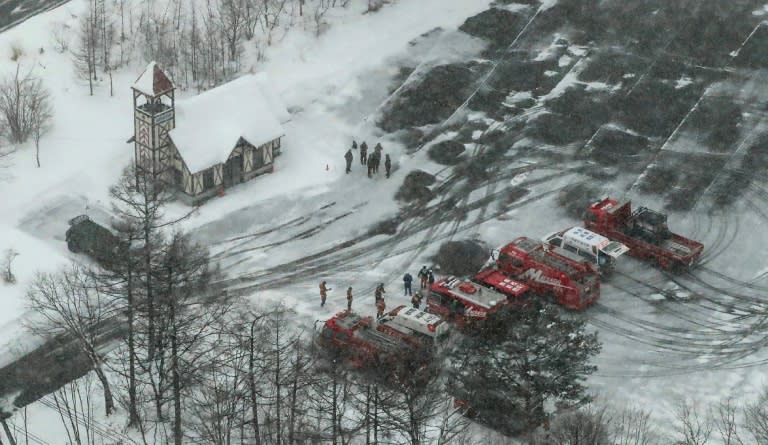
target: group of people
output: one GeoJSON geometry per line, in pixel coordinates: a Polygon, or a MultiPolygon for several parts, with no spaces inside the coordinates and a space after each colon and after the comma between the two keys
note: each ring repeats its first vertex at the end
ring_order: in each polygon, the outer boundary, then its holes
{"type": "MultiPolygon", "coordinates": [[[[411,274],[406,272],[403,278],[404,286],[404,296],[411,296],[411,302],[414,308],[419,309],[421,304],[422,296],[421,290],[426,289],[428,290],[430,285],[435,282],[435,277],[431,268],[424,265],[417,275],[420,282],[420,291],[414,294],[412,291],[412,284],[413,278],[411,274]]],[[[384,288],[384,283],[379,283],[374,292],[377,319],[381,318],[384,314],[386,306],[384,299],[384,295],[386,292],[384,288]]],[[[328,292],[332,289],[327,286],[327,281],[323,280],[319,285],[321,302],[321,307],[325,306],[328,292]]],[[[352,286],[347,288],[346,296],[347,302],[347,310],[351,311],[353,299],[352,286]]]]}
{"type": "MultiPolygon", "coordinates": [[[[327,293],[332,289],[327,286],[327,281],[323,280],[319,285],[320,291],[321,303],[321,307],[324,307],[327,297],[327,293]]],[[[350,285],[347,290],[346,296],[347,300],[347,310],[351,312],[351,307],[353,299],[352,288],[350,285]]]]}
{"type": "MultiPolygon", "coordinates": [[[[383,148],[380,143],[377,143],[373,151],[369,156],[367,143],[363,141],[359,148],[359,154],[361,165],[367,166],[367,173],[369,178],[372,178],[373,174],[378,174],[383,148]]],[[[351,148],[347,150],[344,156],[346,163],[346,172],[347,174],[351,172],[351,168],[354,157],[352,150],[357,150],[358,148],[357,142],[353,140],[351,148]]],[[[385,154],[384,165],[387,179],[390,177],[392,163],[389,154],[385,154]]]]}
{"type": "Polygon", "coordinates": [[[434,274],[431,268],[427,268],[427,266],[423,266],[417,275],[420,282],[420,291],[415,294],[412,291],[412,285],[413,277],[407,271],[403,277],[404,289],[404,296],[411,296],[411,302],[414,308],[420,309],[422,297],[421,290],[428,289],[431,284],[435,282],[434,274]]]}

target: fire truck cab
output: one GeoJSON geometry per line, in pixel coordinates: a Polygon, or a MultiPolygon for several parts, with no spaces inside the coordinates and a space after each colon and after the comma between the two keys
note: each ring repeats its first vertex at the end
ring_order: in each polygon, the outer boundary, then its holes
{"type": "Polygon", "coordinates": [[[614,269],[617,258],[626,253],[629,249],[626,245],[580,227],[573,227],[566,230],[552,233],[543,238],[545,246],[564,256],[570,256],[562,251],[573,253],[576,259],[589,262],[602,274],[607,275],[614,269]]]}

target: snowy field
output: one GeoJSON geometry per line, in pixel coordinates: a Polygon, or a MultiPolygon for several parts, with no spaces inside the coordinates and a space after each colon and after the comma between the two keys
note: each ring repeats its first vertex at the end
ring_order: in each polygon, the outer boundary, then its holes
{"type": "MultiPolygon", "coordinates": [[[[415,150],[377,128],[374,121],[399,91],[398,66],[412,67],[411,81],[416,81],[433,66],[475,59],[484,61],[485,42],[456,30],[467,18],[487,9],[489,2],[462,0],[401,0],[374,14],[362,14],[362,1],[331,18],[331,28],[319,37],[297,30],[267,50],[265,62],[251,63],[243,71],[266,71],[292,115],[274,173],[237,186],[207,203],[181,224],[207,246],[225,274],[221,284],[262,304],[281,301],[297,310],[299,327],[311,331],[314,320],[323,320],[344,307],[343,288],[353,286],[357,310],[374,314],[373,287],[384,282],[390,307],[408,302],[399,294],[402,274],[430,264],[441,241],[475,238],[495,247],[523,234],[534,238],[581,222],[562,211],[555,198],[568,185],[589,180],[601,194],[632,198],[638,203],[661,208],[662,199],[633,187],[648,171],[625,172],[610,180],[593,180],[583,174],[579,164],[532,155],[526,148],[532,142],[520,136],[485,183],[473,184],[427,157],[428,145],[415,150]],[[371,146],[380,141],[393,160],[393,177],[367,177],[355,154],[351,175],[343,174],[343,155],[353,139],[371,146]],[[393,197],[406,176],[414,167],[435,174],[441,194],[421,208],[401,207],[393,197]],[[327,307],[321,310],[316,285],[326,279],[332,289],[327,307]],[[395,235],[381,233],[376,224],[396,218],[399,224],[395,235]],[[515,187],[524,187],[528,194],[510,203],[504,198],[515,187]]],[[[762,254],[768,202],[764,185],[751,187],[728,211],[711,211],[704,200],[686,212],[670,212],[670,228],[705,243],[703,264],[688,275],[672,276],[630,258],[622,263],[615,276],[603,284],[601,300],[583,314],[598,331],[604,346],[589,386],[612,405],[645,407],[660,421],[667,421],[678,398],[687,397],[708,404],[728,396],[747,401],[765,384],[766,301],[768,258],[762,254]]],[[[41,141],[41,169],[35,166],[33,146],[20,147],[0,171],[0,249],[13,248],[20,253],[13,266],[19,283],[0,287],[0,367],[33,343],[23,329],[25,287],[39,270],[52,270],[70,260],[88,261],[67,251],[64,236],[68,219],[84,212],[108,220],[108,189],[133,156],[133,145],[125,142],[132,134],[131,84],[144,68],[144,60],[114,74],[114,96],[101,84],[92,97],[72,71],[70,58],[53,50],[49,30],[52,23],[74,24],[85,3],[76,0],[0,34],[0,76],[13,72],[16,64],[9,59],[13,47],[22,47],[21,66],[43,77],[54,98],[55,126],[41,141]]],[[[548,40],[527,43],[545,61],[557,56],[551,67],[556,84],[541,100],[551,100],[580,84],[587,90],[611,89],[607,83],[577,81],[589,55],[578,44],[559,55],[548,40]]],[[[655,159],[662,160],[671,153],[688,153],[699,148],[684,120],[669,137],[653,139],[662,146],[655,159]]],[[[753,106],[744,121],[734,150],[725,154],[731,162],[757,133],[765,131],[765,111],[753,106]]],[[[757,75],[742,84],[723,84],[705,90],[706,98],[739,90],[746,105],[763,97],[757,75]]],[[[541,112],[536,108],[494,127],[508,133],[541,112]]],[[[488,129],[474,132],[467,143],[469,156],[483,152],[477,141],[488,129]]],[[[188,208],[176,203],[168,209],[169,216],[185,214],[188,208]]],[[[51,415],[38,403],[31,408],[31,417],[51,415]]],[[[468,120],[489,123],[484,113],[470,113],[468,120]]],[[[454,136],[446,130],[435,142],[454,136]]],[[[531,97],[522,91],[514,99],[531,97]]]]}

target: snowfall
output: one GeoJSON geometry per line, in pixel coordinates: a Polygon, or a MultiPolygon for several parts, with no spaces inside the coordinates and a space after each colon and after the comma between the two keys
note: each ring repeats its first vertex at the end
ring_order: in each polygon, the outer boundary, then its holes
{"type": "MultiPolygon", "coordinates": [[[[349,9],[332,10],[329,29],[319,37],[297,28],[267,50],[264,61],[246,63],[243,72],[265,72],[292,115],[274,172],[237,186],[203,205],[181,224],[207,246],[228,278],[243,277],[248,296],[256,305],[281,302],[298,311],[298,328],[311,330],[315,320],[323,320],[344,307],[343,289],[353,286],[357,310],[374,313],[373,288],[382,281],[386,287],[389,306],[408,303],[400,294],[402,274],[428,264],[440,243],[450,239],[478,238],[495,247],[523,234],[536,238],[554,230],[580,224],[557,210],[550,197],[475,224],[447,224],[409,230],[408,235],[383,242],[390,235],[378,235],[357,244],[322,271],[308,269],[307,280],[269,285],[280,266],[365,235],[374,224],[396,215],[399,207],[394,195],[407,173],[416,167],[437,175],[438,181],[447,174],[444,167],[427,159],[426,149],[411,153],[374,126],[375,116],[389,99],[398,65],[407,62],[419,69],[480,55],[485,43],[455,30],[465,19],[488,8],[486,0],[400,0],[373,14],[362,14],[365,2],[353,2],[349,9]],[[343,156],[353,139],[371,146],[380,141],[393,160],[393,177],[368,179],[356,157],[351,174],[345,174],[343,156]],[[332,289],[326,308],[320,308],[316,284],[324,278],[332,289]],[[413,40],[439,26],[440,31],[428,38],[413,40]]],[[[74,27],[87,2],[74,0],[0,34],[0,77],[13,72],[17,64],[11,60],[12,48],[21,48],[20,66],[42,77],[54,100],[55,125],[41,141],[41,168],[36,167],[34,145],[25,145],[0,163],[0,251],[11,247],[20,253],[12,265],[18,281],[15,285],[0,284],[0,367],[35,345],[36,340],[25,331],[25,288],[39,271],[51,271],[73,260],[87,263],[87,258],[70,253],[63,238],[70,218],[86,212],[96,220],[109,221],[109,188],[133,157],[133,145],[125,142],[133,135],[131,86],[149,61],[138,60],[114,74],[114,97],[105,83],[99,83],[93,96],[73,71],[71,57],[54,51],[50,28],[61,22],[74,27]]],[[[590,387],[602,399],[618,406],[636,406],[652,410],[654,418],[667,421],[679,398],[686,397],[706,405],[727,396],[749,401],[766,381],[761,366],[767,355],[757,346],[733,361],[702,352],[707,341],[717,350],[721,337],[696,334],[694,324],[724,334],[741,329],[728,316],[699,305],[689,311],[684,304],[687,294],[666,281],[658,271],[631,259],[619,267],[638,281],[618,286],[604,283],[600,305],[584,312],[605,345],[596,362],[600,370],[588,380],[590,387]],[[667,340],[681,346],[682,352],[660,346],[667,340]],[[688,340],[702,349],[694,354],[684,347],[688,340]],[[642,286],[640,282],[651,282],[665,293],[642,286]],[[690,333],[678,333],[679,326],[693,329],[690,333]],[[701,316],[692,322],[690,313],[701,316]]],[[[741,255],[765,240],[740,235],[761,224],[759,216],[746,210],[723,219],[699,211],[670,215],[670,226],[716,248],[706,264],[735,280],[756,282],[768,268],[768,257],[741,255]]],[[[29,422],[42,440],[53,443],[63,437],[52,410],[38,403],[29,407],[29,422]]],[[[179,203],[166,209],[169,219],[190,209],[179,203]]],[[[570,180],[566,172],[560,181],[544,185],[555,190],[570,180]]],[[[566,76],[553,94],[565,88],[572,79],[566,76]]],[[[523,173],[511,181],[521,183],[528,179],[523,173]]],[[[195,95],[193,91],[181,91],[182,98],[195,95]]],[[[546,188],[533,191],[548,197],[546,188]]]]}

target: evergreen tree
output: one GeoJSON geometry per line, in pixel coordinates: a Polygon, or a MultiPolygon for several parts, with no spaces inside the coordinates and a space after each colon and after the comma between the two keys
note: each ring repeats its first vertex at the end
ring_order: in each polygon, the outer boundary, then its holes
{"type": "Polygon", "coordinates": [[[449,388],[456,397],[467,402],[468,413],[498,429],[510,434],[528,431],[545,422],[549,413],[557,407],[578,405],[589,401],[584,384],[585,378],[597,369],[589,360],[602,349],[595,333],[585,333],[585,321],[561,312],[560,308],[549,305],[533,304],[529,307],[511,312],[508,320],[495,335],[469,336],[462,338],[450,351],[452,365],[449,371],[449,388]]]}

